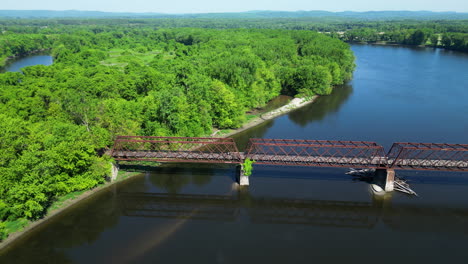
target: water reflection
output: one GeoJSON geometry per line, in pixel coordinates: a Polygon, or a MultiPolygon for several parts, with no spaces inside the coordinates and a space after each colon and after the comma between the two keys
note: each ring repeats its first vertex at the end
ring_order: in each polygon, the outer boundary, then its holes
{"type": "MultiPolygon", "coordinates": [[[[88,202],[81,204],[24,239],[19,247],[1,256],[0,262],[9,263],[91,263],[127,263],[152,262],[155,256],[160,256],[166,264],[175,255],[167,256],[162,253],[182,241],[196,241],[205,238],[200,245],[202,254],[210,255],[210,248],[217,247],[220,240],[227,247],[238,248],[251,239],[263,244],[272,242],[265,234],[287,233],[296,239],[298,246],[310,240],[311,235],[323,240],[331,233],[342,233],[351,236],[357,233],[383,235],[393,234],[390,230],[423,235],[427,233],[466,238],[468,234],[468,206],[463,203],[459,204],[445,203],[441,205],[412,203],[406,199],[398,199],[363,195],[364,199],[341,199],[334,194],[331,199],[323,198],[325,194],[319,195],[319,199],[285,194],[270,189],[266,195],[258,188],[279,179],[275,177],[255,179],[251,188],[238,188],[233,191],[230,187],[219,190],[219,183],[196,186],[196,174],[213,182],[221,180],[231,182],[227,177],[216,177],[221,172],[226,175],[226,169],[205,168],[200,165],[198,169],[180,167],[155,169],[144,175],[133,178],[123,185],[101,193],[88,202]],[[216,189],[218,194],[212,194],[216,189]]],[[[341,184],[337,179],[319,174],[306,178],[309,192],[341,184]]],[[[341,178],[342,184],[348,186],[350,178],[341,178]]],[[[306,182],[299,174],[299,183],[306,182]]],[[[273,243],[283,243],[282,237],[273,243]]],[[[254,246],[248,255],[257,251],[254,246]]],[[[270,187],[280,187],[274,183],[270,187]]],[[[338,193],[340,188],[334,188],[338,193]]]]}
{"type": "Polygon", "coordinates": [[[394,230],[418,232],[461,232],[468,235],[468,208],[453,208],[441,207],[437,208],[408,205],[391,205],[391,198],[374,196],[371,202],[322,200],[262,197],[252,197],[248,191],[239,191],[237,196],[209,195],[154,193],[137,192],[133,193],[120,193],[118,199],[122,214],[128,217],[145,217],[202,220],[229,221],[236,221],[242,210],[246,210],[248,221],[257,224],[283,224],[373,229],[379,222],[394,230]]]}
{"type": "Polygon", "coordinates": [[[114,188],[97,194],[92,200],[83,202],[66,210],[63,214],[52,219],[50,224],[41,226],[23,237],[1,253],[0,258],[0,263],[75,263],[66,252],[69,249],[93,243],[99,239],[104,231],[115,228],[119,221],[120,212],[114,209],[118,206],[117,197],[114,188]],[[19,243],[22,247],[14,247],[19,243]]]}
{"type": "Polygon", "coordinates": [[[383,219],[382,219],[386,226],[390,227],[391,229],[400,231],[425,233],[429,232],[434,233],[443,233],[462,234],[468,237],[468,208],[450,208],[411,206],[400,206],[390,207],[386,209],[383,219]]]}
{"type": "Polygon", "coordinates": [[[252,129],[250,129],[246,130],[231,137],[234,138],[234,139],[239,150],[240,151],[244,151],[250,138],[262,138],[267,132],[273,126],[275,122],[275,120],[268,120],[256,126],[252,129]]]}
{"type": "Polygon", "coordinates": [[[296,110],[292,112],[288,115],[289,119],[299,126],[303,127],[310,123],[310,122],[323,120],[327,115],[338,112],[340,108],[349,98],[353,91],[352,85],[346,84],[335,88],[330,96],[322,96],[318,98],[314,103],[310,105],[296,110]]]}
{"type": "Polygon", "coordinates": [[[229,196],[215,195],[178,194],[156,193],[123,193],[119,195],[119,202],[121,210],[125,216],[138,217],[184,218],[202,220],[233,221],[236,219],[239,211],[239,200],[233,198],[229,196]]]}
{"type": "Polygon", "coordinates": [[[169,165],[162,165],[158,167],[151,166],[131,165],[125,165],[121,166],[121,170],[145,172],[148,176],[149,181],[153,186],[174,194],[179,193],[183,187],[192,184],[198,186],[202,186],[210,183],[213,175],[215,175],[214,171],[223,167],[229,167],[229,165],[225,165],[193,164],[188,165],[186,164],[171,164],[169,165]]]}
{"type": "Polygon", "coordinates": [[[281,107],[285,105],[291,101],[292,97],[284,95],[279,95],[270,101],[263,107],[253,112],[255,113],[259,113],[259,114],[268,112],[276,109],[281,107]]]}
{"type": "MultiPolygon", "coordinates": [[[[288,114],[288,119],[302,127],[303,127],[312,122],[323,120],[328,115],[338,112],[340,108],[349,98],[353,91],[352,85],[347,84],[336,87],[333,91],[331,95],[319,97],[314,103],[296,110],[288,114]]],[[[263,138],[267,133],[275,124],[275,120],[269,120],[260,124],[253,129],[250,129],[233,136],[239,149],[242,151],[246,148],[247,143],[250,138],[263,138]]],[[[288,130],[287,126],[280,129],[288,130]]]]}

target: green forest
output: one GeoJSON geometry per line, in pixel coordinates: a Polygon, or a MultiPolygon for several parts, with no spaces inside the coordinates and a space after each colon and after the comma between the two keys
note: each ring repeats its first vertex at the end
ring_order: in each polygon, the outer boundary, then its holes
{"type": "Polygon", "coordinates": [[[55,61],[50,67],[40,65],[23,68],[21,72],[0,73],[0,235],[3,239],[12,227],[26,221],[41,218],[56,199],[73,192],[90,189],[105,182],[110,170],[111,158],[104,153],[112,146],[115,135],[188,136],[209,136],[214,129],[237,128],[244,123],[247,110],[265,105],[268,101],[281,94],[304,97],[329,94],[333,86],[341,84],[350,79],[354,69],[354,56],[348,44],[327,35],[305,30],[253,29],[160,28],[153,25],[114,23],[108,19],[100,24],[80,23],[52,20],[25,23],[14,20],[0,24],[0,60],[3,64],[7,59],[39,51],[50,51],[55,61]]]}
{"type": "Polygon", "coordinates": [[[149,18],[109,18],[105,19],[91,18],[17,19],[10,19],[0,18],[0,31],[14,33],[46,33],[73,31],[76,26],[97,30],[122,27],[133,28],[188,28],[236,29],[241,28],[303,30],[320,32],[342,40],[346,42],[364,42],[371,43],[380,42],[388,44],[418,45],[468,52],[468,22],[466,14],[442,14],[435,13],[426,17],[414,11],[406,16],[390,12],[392,14],[373,14],[375,18],[369,14],[361,18],[358,13],[350,17],[330,16],[330,13],[320,17],[308,17],[304,14],[287,13],[282,15],[295,15],[299,17],[262,17],[257,15],[245,17],[231,14],[219,14],[205,17],[201,16],[194,18],[190,16],[185,17],[149,18]]]}

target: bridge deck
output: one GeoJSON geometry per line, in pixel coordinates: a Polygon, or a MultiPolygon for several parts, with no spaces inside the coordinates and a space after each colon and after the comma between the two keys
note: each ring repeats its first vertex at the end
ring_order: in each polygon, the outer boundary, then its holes
{"type": "MultiPolygon", "coordinates": [[[[116,160],[127,161],[133,160],[136,161],[176,162],[195,162],[218,163],[231,163],[240,164],[247,157],[253,160],[258,164],[273,165],[302,166],[339,167],[356,167],[379,168],[391,167],[395,159],[388,159],[383,156],[366,158],[352,157],[309,156],[271,155],[260,154],[248,155],[242,152],[238,153],[223,153],[180,151],[160,151],[156,152],[152,151],[115,151],[113,154],[116,160]]],[[[437,160],[415,159],[399,159],[394,168],[405,169],[449,170],[462,171],[468,171],[468,161],[437,160]]]]}
{"type": "Polygon", "coordinates": [[[194,151],[195,152],[187,151],[161,151],[157,152],[149,151],[114,151],[113,155],[116,160],[129,161],[133,160],[142,161],[170,162],[199,162],[222,163],[237,163],[239,164],[243,162],[243,156],[239,155],[243,153],[236,152],[232,153],[230,152],[222,153],[218,153],[194,151]]]}
{"type": "Polygon", "coordinates": [[[182,162],[223,163],[242,164],[245,159],[249,158],[259,164],[294,166],[343,167],[382,168],[388,168],[414,170],[439,170],[468,171],[468,145],[464,144],[404,143],[394,143],[389,152],[385,153],[383,147],[374,142],[358,141],[312,140],[288,139],[250,139],[245,153],[239,151],[236,144],[232,138],[200,138],[178,137],[128,136],[117,136],[111,155],[117,160],[124,161],[182,162]]]}

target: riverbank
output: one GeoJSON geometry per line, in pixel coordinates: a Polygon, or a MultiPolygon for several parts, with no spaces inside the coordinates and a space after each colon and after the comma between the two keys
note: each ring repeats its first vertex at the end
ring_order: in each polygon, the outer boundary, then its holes
{"type": "Polygon", "coordinates": [[[136,175],[141,174],[138,172],[129,172],[121,171],[116,180],[111,182],[107,182],[96,187],[90,190],[80,191],[68,194],[63,197],[59,197],[56,202],[53,203],[50,208],[46,215],[42,218],[36,221],[30,221],[19,231],[9,234],[7,238],[0,243],[0,256],[2,251],[13,245],[13,243],[19,242],[24,236],[35,230],[55,217],[60,215],[70,209],[75,205],[80,202],[84,201],[96,194],[100,192],[108,189],[118,183],[123,182],[129,179],[136,175]]]}
{"type": "Polygon", "coordinates": [[[412,45],[399,43],[395,42],[379,41],[372,42],[374,41],[367,42],[363,41],[349,41],[346,43],[351,44],[378,46],[391,46],[395,47],[414,48],[428,48],[444,50],[444,51],[459,52],[465,54],[468,52],[456,49],[448,48],[440,45],[436,46],[428,45],[424,44],[418,45],[412,45]]]}
{"type": "MultiPolygon", "coordinates": [[[[65,200],[58,198],[59,204],[54,203],[44,217],[39,220],[33,222],[29,222],[19,231],[9,234],[7,238],[0,243],[0,252],[19,240],[27,234],[33,231],[37,228],[46,223],[54,217],[63,213],[70,209],[76,204],[89,198],[99,192],[107,189],[116,184],[131,178],[139,173],[126,172],[121,171],[115,181],[105,183],[90,190],[72,193],[70,198],[65,200]],[[76,193],[76,197],[72,195],[76,193]]],[[[314,102],[318,96],[314,96],[309,98],[295,98],[285,105],[270,111],[261,114],[247,121],[242,127],[225,131],[216,131],[210,136],[215,137],[219,137],[226,138],[261,124],[262,123],[293,111],[314,102]]]]}
{"type": "Polygon", "coordinates": [[[423,44],[419,45],[412,45],[399,43],[395,42],[383,41],[349,41],[348,44],[370,45],[387,46],[397,46],[409,48],[415,48],[413,47],[420,48],[438,48],[445,49],[447,48],[441,47],[436,47],[428,45],[423,44]]]}
{"type": "Polygon", "coordinates": [[[229,137],[246,130],[256,126],[268,120],[270,120],[282,115],[286,114],[294,110],[310,104],[314,102],[318,96],[314,96],[310,98],[296,98],[292,99],[289,103],[283,106],[268,112],[259,115],[251,119],[247,122],[241,127],[236,129],[232,129],[224,131],[216,131],[210,136],[217,137],[229,137]]]}

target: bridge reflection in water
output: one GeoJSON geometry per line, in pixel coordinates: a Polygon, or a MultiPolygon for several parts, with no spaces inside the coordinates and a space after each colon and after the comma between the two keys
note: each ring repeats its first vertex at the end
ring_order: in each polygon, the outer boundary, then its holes
{"type": "Polygon", "coordinates": [[[252,223],[265,224],[284,224],[343,227],[352,228],[362,228],[371,229],[380,222],[391,229],[419,231],[426,230],[463,233],[468,235],[468,208],[445,208],[417,207],[409,205],[392,205],[390,200],[377,197],[370,202],[334,201],[299,199],[265,198],[254,198],[247,192],[240,191],[237,196],[178,194],[154,193],[120,193],[119,197],[122,214],[131,217],[182,218],[198,220],[231,221],[236,221],[242,214],[246,214],[252,223]],[[437,218],[441,221],[432,221],[437,218]]]}
{"type": "Polygon", "coordinates": [[[229,196],[213,195],[163,194],[165,193],[124,193],[119,195],[120,204],[123,215],[129,216],[148,217],[175,218],[183,218],[224,221],[234,221],[239,213],[239,201],[229,196]]]}

